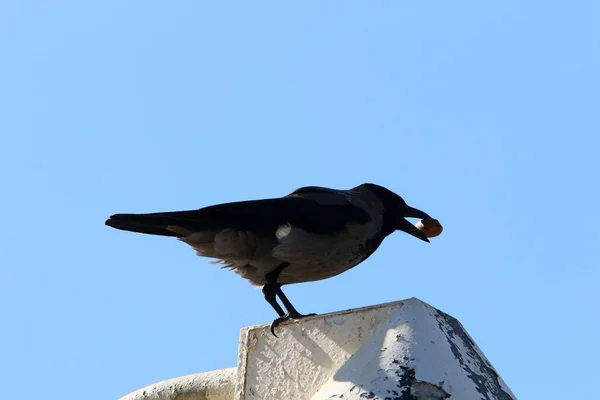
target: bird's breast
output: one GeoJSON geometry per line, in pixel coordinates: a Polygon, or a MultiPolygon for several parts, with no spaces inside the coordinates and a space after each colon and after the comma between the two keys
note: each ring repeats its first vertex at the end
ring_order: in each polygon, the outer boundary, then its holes
{"type": "Polygon", "coordinates": [[[330,235],[313,234],[291,226],[287,226],[279,231],[279,244],[273,250],[274,257],[291,264],[280,273],[279,282],[288,283],[296,283],[326,279],[339,274],[359,264],[368,256],[367,252],[373,252],[373,241],[378,235],[377,226],[372,223],[349,225],[347,230],[330,235]]]}

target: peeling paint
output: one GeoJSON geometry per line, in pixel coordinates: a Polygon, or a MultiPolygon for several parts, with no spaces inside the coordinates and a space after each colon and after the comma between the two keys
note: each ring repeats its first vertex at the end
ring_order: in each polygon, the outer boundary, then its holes
{"type": "Polygon", "coordinates": [[[412,386],[412,392],[418,400],[443,400],[449,398],[451,394],[449,394],[439,386],[432,384],[428,382],[419,381],[415,381],[412,386]]]}
{"type": "Polygon", "coordinates": [[[281,324],[278,338],[271,336],[268,325],[241,329],[237,368],[173,379],[152,385],[126,396],[121,400],[182,400],[186,399],[241,400],[325,400],[329,399],[358,400],[368,399],[377,400],[517,400],[510,390],[459,322],[450,316],[416,299],[307,318],[299,322],[292,321],[281,324]]]}
{"type": "Polygon", "coordinates": [[[268,333],[268,326],[246,329],[246,337],[257,337],[256,346],[238,359],[245,362],[239,366],[245,369],[244,382],[238,384],[237,400],[302,400],[310,399],[317,400],[335,399],[354,400],[370,399],[377,400],[443,400],[451,398],[463,400],[512,400],[516,399],[457,320],[416,299],[309,318],[299,323],[282,324],[280,339],[275,339],[268,333]]]}
{"type": "Polygon", "coordinates": [[[470,379],[474,382],[477,387],[477,391],[482,395],[484,400],[512,400],[513,396],[506,392],[502,386],[498,374],[461,325],[456,319],[438,310],[436,316],[441,330],[445,333],[452,352],[458,361],[467,373],[470,379]],[[476,372],[477,368],[480,372],[476,372]]]}

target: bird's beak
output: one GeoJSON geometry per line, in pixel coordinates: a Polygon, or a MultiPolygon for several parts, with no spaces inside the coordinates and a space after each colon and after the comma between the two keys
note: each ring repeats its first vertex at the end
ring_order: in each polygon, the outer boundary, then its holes
{"type": "MultiPolygon", "coordinates": [[[[415,237],[424,241],[429,242],[429,240],[422,231],[406,219],[401,219],[400,225],[398,229],[403,231],[415,237]]],[[[404,217],[424,219],[430,218],[430,216],[424,212],[414,208],[407,206],[404,209],[403,215],[404,217]]]]}

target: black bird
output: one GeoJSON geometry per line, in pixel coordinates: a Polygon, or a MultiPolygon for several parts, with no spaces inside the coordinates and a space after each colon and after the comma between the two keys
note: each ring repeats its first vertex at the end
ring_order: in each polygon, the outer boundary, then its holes
{"type": "Polygon", "coordinates": [[[118,229],[148,234],[176,237],[196,250],[199,256],[214,258],[255,285],[261,286],[265,298],[279,316],[271,326],[271,332],[281,321],[304,317],[293,306],[281,289],[282,285],[321,280],[333,277],[361,263],[373,253],[387,236],[399,229],[429,243],[424,233],[404,218],[409,217],[428,219],[430,215],[407,205],[400,196],[379,185],[366,183],[349,190],[338,190],[321,187],[303,187],[282,198],[235,202],[205,207],[198,210],[144,214],[115,214],[106,221],[106,225],[118,229]],[[278,304],[276,297],[280,299],[287,312],[278,304]]]}

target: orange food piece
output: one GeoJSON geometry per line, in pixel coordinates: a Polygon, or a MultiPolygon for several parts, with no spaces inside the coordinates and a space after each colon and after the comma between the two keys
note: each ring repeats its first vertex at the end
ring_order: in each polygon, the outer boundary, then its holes
{"type": "Polygon", "coordinates": [[[424,233],[426,237],[431,238],[435,237],[441,234],[443,230],[443,227],[437,219],[429,218],[420,221],[415,224],[416,227],[424,233]]]}

